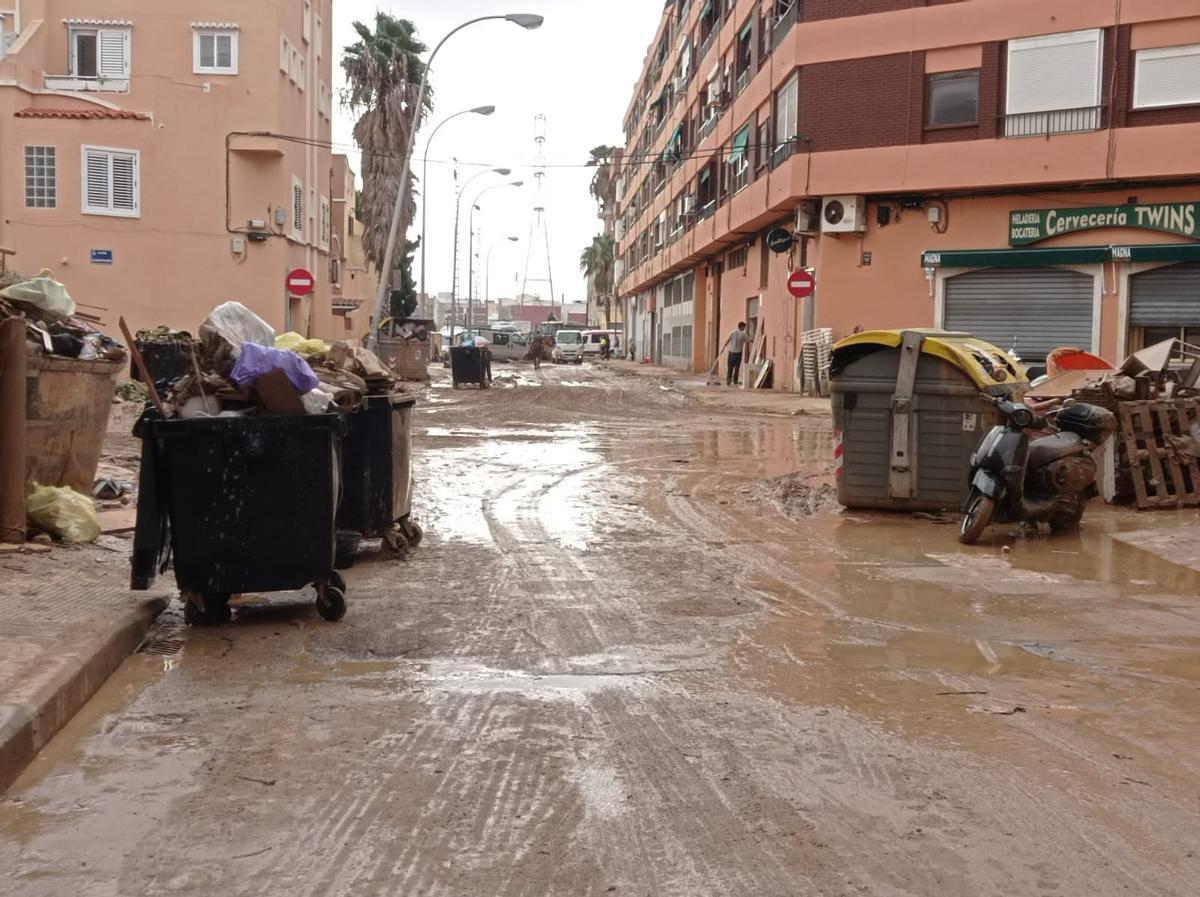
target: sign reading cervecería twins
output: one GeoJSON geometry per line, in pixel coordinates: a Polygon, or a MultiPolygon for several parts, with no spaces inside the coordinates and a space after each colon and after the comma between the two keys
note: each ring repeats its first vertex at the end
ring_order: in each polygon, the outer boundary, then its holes
{"type": "Polygon", "coordinates": [[[1032,244],[1060,235],[1095,229],[1124,228],[1152,230],[1176,234],[1200,240],[1200,203],[1165,203],[1014,211],[1010,213],[1010,245],[1016,246],[1032,244]]]}

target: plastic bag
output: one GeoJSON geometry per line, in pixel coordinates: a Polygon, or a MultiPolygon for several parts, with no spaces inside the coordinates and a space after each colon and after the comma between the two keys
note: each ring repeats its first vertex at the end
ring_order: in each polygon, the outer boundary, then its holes
{"type": "Polygon", "coordinates": [[[266,347],[274,346],[275,332],[264,320],[240,303],[231,301],[223,304],[214,309],[199,329],[200,338],[211,356],[219,356],[223,344],[227,347],[231,358],[240,358],[243,346],[248,343],[266,347]]]}
{"type": "Polygon", "coordinates": [[[27,517],[33,525],[67,542],[93,542],[102,532],[92,499],[75,491],[69,487],[40,486],[34,482],[34,492],[28,497],[26,505],[27,517]]]}
{"type": "Polygon", "coordinates": [[[251,385],[260,377],[277,369],[283,370],[292,385],[301,396],[319,386],[319,380],[307,363],[295,351],[264,347],[251,343],[246,343],[232,371],[231,378],[240,385],[251,385]]]}
{"type": "Polygon", "coordinates": [[[319,387],[301,396],[301,400],[304,406],[305,410],[308,414],[322,414],[328,412],[334,404],[333,399],[329,394],[319,387]]]}
{"type": "Polygon", "coordinates": [[[76,306],[63,284],[55,280],[49,269],[43,269],[35,278],[12,285],[0,291],[0,297],[31,305],[53,318],[64,319],[75,314],[76,306]]]}
{"type": "Polygon", "coordinates": [[[291,331],[276,337],[274,344],[275,348],[291,350],[305,356],[315,354],[327,354],[330,346],[321,339],[307,339],[298,333],[291,331]]]}

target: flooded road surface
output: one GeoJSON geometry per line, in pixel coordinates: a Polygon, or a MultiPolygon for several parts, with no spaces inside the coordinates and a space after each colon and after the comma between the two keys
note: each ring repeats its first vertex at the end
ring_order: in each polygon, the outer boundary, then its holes
{"type": "Polygon", "coordinates": [[[1017,539],[1001,528],[973,550],[957,546],[954,527],[908,517],[840,513],[829,504],[829,419],[740,414],[703,405],[669,384],[584,369],[515,370],[488,393],[433,387],[418,413],[418,503],[429,536],[408,562],[365,561],[349,572],[351,611],[340,626],[319,622],[309,601],[244,612],[233,625],[200,632],[162,623],[154,652],[135,656],[0,801],[0,893],[14,897],[118,895],[601,895],[783,897],[802,895],[1180,895],[1200,893],[1200,576],[1114,538],[1125,531],[1196,523],[1195,512],[1156,518],[1096,508],[1079,537],[1017,539]]]}

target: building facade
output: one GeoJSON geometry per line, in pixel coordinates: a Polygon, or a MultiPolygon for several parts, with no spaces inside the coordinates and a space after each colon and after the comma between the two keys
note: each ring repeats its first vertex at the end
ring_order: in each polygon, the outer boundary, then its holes
{"type": "Polygon", "coordinates": [[[332,335],[350,339],[364,340],[368,334],[369,324],[378,292],[379,277],[367,260],[363,245],[362,224],[358,217],[359,192],[357,178],[348,157],[342,154],[332,156],[333,173],[332,204],[333,234],[330,246],[330,267],[329,278],[332,295],[332,335]]]}
{"type": "Polygon", "coordinates": [[[940,327],[971,331],[1035,362],[1059,344],[1081,346],[1113,359],[1170,334],[1200,340],[1200,157],[1191,149],[1200,135],[1200,9],[1193,0],[1123,0],[1122,4],[1047,0],[677,0],[665,9],[627,114],[624,174],[618,186],[619,287],[638,354],[698,371],[708,367],[739,320],[756,331],[779,388],[793,388],[801,336],[807,327],[829,327],[838,339],[860,328],[940,327]],[[817,290],[812,300],[793,300],[785,284],[800,267],[813,270],[817,290]],[[766,247],[766,235],[776,227],[796,236],[791,249],[776,254],[766,247]]]}
{"type": "Polygon", "coordinates": [[[194,332],[212,307],[229,299],[245,303],[276,328],[323,336],[333,335],[330,274],[333,176],[329,146],[333,106],[331,0],[285,0],[249,4],[226,0],[0,0],[0,244],[15,251],[8,264],[25,274],[49,267],[78,301],[95,307],[111,329],[122,315],[133,329],[163,324],[194,332]],[[306,297],[292,296],[286,285],[288,272],[302,267],[313,274],[316,290],[306,297]]]}

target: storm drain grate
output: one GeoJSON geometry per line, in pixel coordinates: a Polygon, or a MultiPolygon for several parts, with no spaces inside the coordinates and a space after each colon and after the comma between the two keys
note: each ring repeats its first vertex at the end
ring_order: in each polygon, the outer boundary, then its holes
{"type": "Polygon", "coordinates": [[[180,635],[165,633],[148,636],[139,647],[136,653],[140,654],[167,657],[174,657],[181,653],[185,645],[185,639],[180,635]]]}

